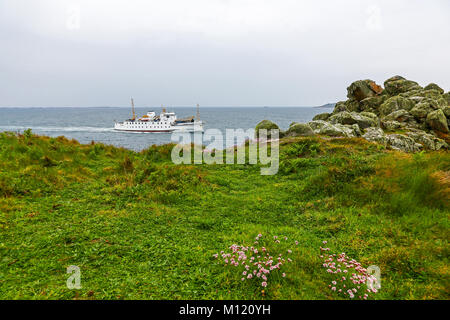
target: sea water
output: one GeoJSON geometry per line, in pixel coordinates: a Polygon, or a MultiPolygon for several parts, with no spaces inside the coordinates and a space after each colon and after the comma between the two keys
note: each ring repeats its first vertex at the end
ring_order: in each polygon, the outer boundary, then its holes
{"type": "MultiPolygon", "coordinates": [[[[142,150],[154,144],[163,144],[171,142],[171,133],[143,133],[121,132],[113,130],[114,121],[122,121],[131,118],[130,108],[118,107],[83,107],[77,108],[73,107],[5,108],[0,108],[0,131],[22,132],[29,128],[36,134],[54,137],[61,136],[77,140],[81,143],[99,142],[138,151],[142,150]]],[[[211,128],[222,130],[224,136],[226,129],[246,129],[254,128],[260,120],[268,119],[278,124],[282,130],[286,130],[291,122],[308,122],[317,114],[325,112],[331,112],[331,108],[303,107],[200,107],[200,117],[204,124],[204,130],[211,128]]],[[[178,118],[196,115],[196,107],[173,107],[166,110],[175,112],[178,118]]],[[[136,115],[141,116],[152,110],[160,114],[161,108],[136,108],[136,115]]]]}

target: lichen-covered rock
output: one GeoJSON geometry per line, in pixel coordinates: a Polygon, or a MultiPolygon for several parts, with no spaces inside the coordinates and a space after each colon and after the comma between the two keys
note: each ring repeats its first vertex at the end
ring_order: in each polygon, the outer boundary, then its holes
{"type": "Polygon", "coordinates": [[[335,107],[333,111],[333,114],[345,111],[350,112],[356,112],[360,111],[360,105],[358,101],[354,99],[350,99],[336,103],[335,107]]]}
{"type": "Polygon", "coordinates": [[[360,111],[360,106],[359,102],[355,99],[348,99],[345,103],[346,109],[347,111],[352,112],[356,112],[360,111]]]}
{"type": "Polygon", "coordinates": [[[448,92],[443,95],[442,96],[447,102],[447,106],[450,106],[450,92],[448,92]]]}
{"type": "Polygon", "coordinates": [[[403,109],[399,109],[401,110],[397,110],[382,118],[382,121],[392,121],[405,122],[409,121],[413,119],[413,116],[407,111],[403,109]]]}
{"type": "Polygon", "coordinates": [[[411,110],[414,106],[415,105],[414,101],[411,100],[407,98],[399,96],[395,96],[388,99],[381,105],[379,109],[380,113],[381,116],[385,116],[392,113],[393,112],[402,109],[407,111],[411,110]]]}
{"type": "Polygon", "coordinates": [[[319,131],[319,134],[321,134],[334,137],[347,137],[351,138],[356,136],[354,127],[352,126],[351,126],[339,124],[330,125],[332,124],[325,126],[319,131]]]}
{"type": "Polygon", "coordinates": [[[417,142],[423,145],[425,149],[436,151],[440,150],[441,149],[448,149],[448,145],[444,140],[440,139],[433,135],[420,130],[413,130],[415,131],[407,132],[406,134],[417,142]]]}
{"type": "Polygon", "coordinates": [[[446,106],[442,108],[441,108],[443,112],[447,118],[450,118],[450,106],[446,106]]]}
{"type": "Polygon", "coordinates": [[[413,104],[416,104],[424,100],[425,98],[426,97],[418,96],[411,96],[407,98],[415,103],[413,104]]]}
{"type": "Polygon", "coordinates": [[[399,122],[394,120],[382,120],[381,123],[382,128],[386,130],[387,131],[394,131],[402,128],[405,127],[405,124],[399,122]]]}
{"type": "Polygon", "coordinates": [[[352,83],[347,89],[347,97],[350,99],[354,99],[358,101],[358,102],[369,97],[373,97],[374,96],[382,93],[383,89],[383,88],[376,84],[374,81],[370,80],[360,80],[352,83]]]}
{"type": "Polygon", "coordinates": [[[435,102],[428,98],[420,102],[413,108],[410,110],[410,114],[412,114],[416,119],[421,120],[423,121],[427,116],[430,113],[436,109],[435,102]]]}
{"type": "Polygon", "coordinates": [[[360,128],[356,125],[352,125],[332,124],[328,122],[320,120],[315,120],[317,121],[312,121],[307,124],[313,129],[314,133],[334,137],[356,137],[358,134],[360,128]]]}
{"type": "Polygon", "coordinates": [[[315,133],[319,133],[320,129],[326,125],[328,124],[328,122],[321,120],[316,120],[308,122],[308,124],[315,133]]]}
{"type": "Polygon", "coordinates": [[[378,128],[375,128],[371,127],[371,128],[366,129],[365,133],[361,136],[368,141],[373,142],[375,142],[385,146],[387,145],[387,139],[382,129],[378,128]]]}
{"type": "Polygon", "coordinates": [[[442,132],[445,133],[449,133],[449,128],[448,126],[446,117],[444,113],[441,109],[440,109],[433,111],[427,115],[426,122],[429,127],[436,131],[442,132]]]}
{"type": "Polygon", "coordinates": [[[408,80],[400,76],[395,76],[385,81],[384,84],[386,92],[390,95],[397,95],[406,92],[414,90],[423,89],[417,84],[419,83],[409,80],[408,80]]]}
{"type": "Polygon", "coordinates": [[[432,105],[436,107],[442,107],[448,105],[448,101],[445,95],[446,94],[441,94],[441,92],[435,89],[429,89],[427,90],[423,89],[421,90],[415,90],[401,94],[398,96],[405,98],[407,98],[416,102],[422,102],[426,97],[426,100],[431,101],[432,105]],[[417,100],[421,100],[422,101],[417,101],[417,100]]]}
{"type": "Polygon", "coordinates": [[[340,129],[339,129],[332,124],[331,124],[327,122],[325,124],[318,129],[315,130],[316,133],[329,136],[338,136],[342,137],[346,136],[344,132],[340,129]]]}
{"type": "Polygon", "coordinates": [[[290,137],[299,136],[309,136],[314,135],[314,133],[312,129],[308,124],[300,123],[294,123],[296,124],[292,124],[289,128],[284,134],[284,136],[290,137]]]}
{"type": "Polygon", "coordinates": [[[360,115],[366,117],[373,119],[376,122],[380,121],[379,120],[378,116],[377,115],[377,114],[370,112],[368,112],[364,111],[366,112],[361,112],[360,115]]]}
{"type": "Polygon", "coordinates": [[[395,150],[398,150],[406,152],[415,152],[419,151],[424,147],[420,144],[415,142],[412,138],[405,135],[399,134],[389,134],[391,135],[386,135],[387,142],[390,147],[395,150]]]}
{"type": "Polygon", "coordinates": [[[346,106],[346,102],[344,101],[341,101],[337,102],[332,113],[334,114],[335,113],[346,111],[348,111],[346,106]]]}
{"type": "Polygon", "coordinates": [[[360,101],[360,110],[364,112],[365,111],[367,112],[378,113],[378,110],[388,97],[385,95],[377,95],[379,96],[375,96],[364,99],[360,101]]]}
{"type": "Polygon", "coordinates": [[[313,117],[313,120],[326,120],[332,115],[329,113],[322,113],[320,114],[319,114],[313,117]]]}
{"type": "Polygon", "coordinates": [[[444,95],[442,95],[436,98],[429,98],[432,102],[433,100],[433,106],[437,107],[435,108],[440,108],[444,107],[448,105],[447,101],[444,97],[444,95]]]}
{"type": "Polygon", "coordinates": [[[362,135],[361,129],[360,128],[358,124],[352,124],[354,125],[348,126],[348,127],[353,130],[353,134],[358,137],[362,135]]]}
{"type": "Polygon", "coordinates": [[[424,87],[424,90],[435,90],[439,92],[440,94],[444,94],[444,90],[438,86],[438,85],[434,83],[431,83],[424,87]]]}
{"type": "Polygon", "coordinates": [[[267,131],[267,137],[269,138],[271,137],[271,133],[270,130],[273,129],[278,129],[279,131],[279,126],[271,121],[269,120],[264,120],[257,124],[257,125],[255,128],[255,134],[256,138],[259,138],[259,130],[264,129],[268,130],[267,131]]]}
{"type": "Polygon", "coordinates": [[[360,128],[364,129],[368,127],[373,127],[378,125],[377,121],[370,117],[365,116],[355,112],[348,112],[344,111],[333,115],[328,119],[329,122],[333,124],[337,124],[350,125],[357,124],[360,128]]]}

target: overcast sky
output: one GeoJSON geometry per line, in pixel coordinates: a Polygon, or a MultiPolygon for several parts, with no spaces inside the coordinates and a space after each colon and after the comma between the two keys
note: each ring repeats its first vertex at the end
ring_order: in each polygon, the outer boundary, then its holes
{"type": "Polygon", "coordinates": [[[0,0],[0,106],[128,106],[131,95],[139,106],[184,106],[199,103],[204,106],[313,106],[345,99],[347,86],[354,80],[369,78],[381,83],[390,76],[400,74],[423,85],[433,82],[450,91],[450,0],[370,0],[149,0],[0,0]]]}

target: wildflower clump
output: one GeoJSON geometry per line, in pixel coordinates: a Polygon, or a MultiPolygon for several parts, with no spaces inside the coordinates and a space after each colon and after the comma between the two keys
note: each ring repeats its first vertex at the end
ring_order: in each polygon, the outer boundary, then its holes
{"type": "MultiPolygon", "coordinates": [[[[258,234],[252,246],[239,245],[234,244],[229,247],[229,251],[221,251],[212,256],[217,259],[226,266],[233,267],[240,275],[241,281],[248,281],[257,282],[259,286],[264,288],[268,287],[270,282],[275,280],[279,280],[286,277],[285,266],[293,261],[290,256],[292,255],[292,249],[286,246],[288,238],[284,237],[273,236],[273,239],[263,241],[263,234],[258,234]]],[[[298,245],[298,241],[295,241],[295,245],[298,245]]]]}
{"type": "MultiPolygon", "coordinates": [[[[378,280],[374,275],[369,274],[368,269],[363,267],[359,262],[354,259],[350,259],[345,253],[335,254],[329,253],[331,248],[325,247],[320,247],[321,252],[320,257],[323,261],[322,265],[331,276],[333,280],[331,282],[328,286],[333,293],[352,299],[361,299],[366,300],[378,292],[377,288],[378,280]]],[[[323,245],[327,245],[327,241],[323,241],[323,245]]]]}

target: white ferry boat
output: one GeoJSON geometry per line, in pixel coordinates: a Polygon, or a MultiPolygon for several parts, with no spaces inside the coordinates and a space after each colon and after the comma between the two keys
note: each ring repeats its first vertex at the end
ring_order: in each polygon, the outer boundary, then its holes
{"type": "Polygon", "coordinates": [[[199,118],[199,106],[197,103],[197,114],[196,118],[192,117],[181,119],[177,119],[175,112],[168,112],[163,108],[162,112],[158,116],[155,111],[150,111],[141,117],[136,119],[133,99],[131,99],[132,110],[133,118],[120,122],[115,122],[114,129],[118,131],[139,132],[162,132],[185,131],[190,132],[199,131],[203,131],[203,123],[199,118]]]}

